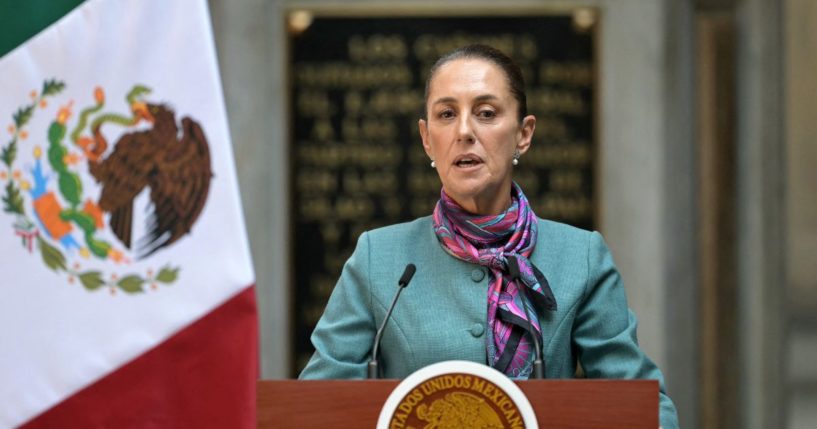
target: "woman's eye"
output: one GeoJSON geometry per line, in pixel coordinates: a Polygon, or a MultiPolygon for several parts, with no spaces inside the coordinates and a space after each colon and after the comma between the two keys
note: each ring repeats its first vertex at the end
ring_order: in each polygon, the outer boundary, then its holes
{"type": "Polygon", "coordinates": [[[483,119],[490,119],[495,117],[496,113],[492,110],[480,110],[477,114],[477,116],[483,119]]]}
{"type": "Polygon", "coordinates": [[[438,117],[442,119],[450,119],[454,117],[454,112],[450,110],[444,110],[438,114],[438,117]]]}

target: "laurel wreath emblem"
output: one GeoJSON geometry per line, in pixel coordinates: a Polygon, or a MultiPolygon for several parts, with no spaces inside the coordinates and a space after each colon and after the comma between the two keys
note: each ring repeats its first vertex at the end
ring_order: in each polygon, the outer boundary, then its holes
{"type": "MultiPolygon", "coordinates": [[[[27,127],[38,107],[43,110],[47,108],[49,100],[65,90],[65,83],[53,79],[44,81],[41,92],[31,91],[31,102],[20,107],[12,116],[13,123],[7,127],[12,139],[0,149],[0,160],[5,168],[0,167],[0,180],[5,181],[2,198],[2,211],[14,217],[13,227],[15,236],[20,239],[22,247],[30,253],[38,253],[47,267],[55,272],[65,274],[69,283],[79,282],[88,292],[107,288],[113,294],[120,290],[128,294],[142,293],[149,287],[155,290],[160,285],[171,285],[178,279],[180,268],[167,266],[157,269],[149,269],[144,273],[107,273],[97,269],[82,269],[84,259],[108,260],[126,266],[130,261],[122,250],[97,236],[98,230],[104,228],[103,213],[97,204],[84,195],[76,167],[82,160],[82,156],[69,150],[64,141],[67,134],[69,120],[72,115],[72,102],[59,108],[55,119],[51,122],[46,134],[48,145],[44,161],[42,148],[36,144],[33,148],[34,167],[21,169],[15,164],[19,150],[29,138],[27,127]],[[74,230],[81,233],[80,241],[75,237],[74,230]]],[[[89,115],[100,110],[104,102],[104,91],[98,87],[94,93],[96,105],[83,109],[68,140],[79,148],[83,140],[79,137],[90,130],[89,115]]],[[[127,102],[138,103],[141,95],[150,92],[148,88],[137,84],[128,94],[127,102]]],[[[128,121],[110,113],[104,119],[126,125],[128,121]]]]}

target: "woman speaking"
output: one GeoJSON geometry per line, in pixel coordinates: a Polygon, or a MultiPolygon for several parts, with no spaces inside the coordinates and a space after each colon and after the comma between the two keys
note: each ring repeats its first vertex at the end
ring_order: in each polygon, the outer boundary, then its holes
{"type": "Polygon", "coordinates": [[[346,265],[311,338],[316,351],[299,378],[306,379],[365,378],[377,325],[384,318],[395,291],[397,278],[409,262],[417,266],[416,274],[395,309],[381,343],[380,368],[386,378],[402,378],[427,365],[446,360],[467,360],[486,364],[513,378],[529,378],[534,370],[535,343],[543,347],[546,378],[573,378],[579,361],[587,378],[656,379],[660,384],[660,423],[666,429],[678,427],[674,405],[665,392],[662,373],[637,346],[635,317],[628,308],[622,281],[600,234],[537,218],[521,189],[513,180],[513,170],[529,149],[536,124],[535,116],[528,115],[521,71],[505,54],[485,45],[469,45],[441,57],[432,68],[426,83],[425,106],[426,118],[418,121],[423,146],[442,183],[441,196],[431,216],[363,233],[346,265]]]}

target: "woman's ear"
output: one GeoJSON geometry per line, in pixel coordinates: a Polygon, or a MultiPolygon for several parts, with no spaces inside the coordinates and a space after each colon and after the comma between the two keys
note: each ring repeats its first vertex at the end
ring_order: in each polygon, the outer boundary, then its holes
{"type": "Polygon", "coordinates": [[[534,115],[528,115],[522,120],[522,124],[519,130],[516,148],[520,155],[525,154],[530,147],[535,129],[536,119],[534,115]]]}
{"type": "Polygon", "coordinates": [[[430,144],[428,137],[428,133],[427,122],[423,119],[418,120],[418,125],[423,147],[427,155],[433,160],[433,157],[430,144]]]}

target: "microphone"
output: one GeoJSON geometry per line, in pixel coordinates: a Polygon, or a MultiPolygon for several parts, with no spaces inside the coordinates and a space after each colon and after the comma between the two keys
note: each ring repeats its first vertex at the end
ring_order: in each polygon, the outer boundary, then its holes
{"type": "Polygon", "coordinates": [[[372,350],[372,357],[368,364],[368,379],[378,379],[378,367],[377,354],[379,350],[379,344],[386,325],[391,315],[402,290],[407,287],[416,271],[416,265],[409,263],[406,267],[398,282],[399,287],[387,312],[381,325],[376,334],[372,350]]]}
{"type": "MultiPolygon", "coordinates": [[[[532,378],[537,379],[544,379],[544,366],[541,348],[537,337],[530,320],[529,309],[528,305],[530,300],[527,288],[524,284],[521,287],[524,294],[525,298],[523,301],[525,313],[525,319],[527,323],[529,331],[533,340],[535,351],[535,358],[533,365],[532,378]]],[[[508,267],[511,278],[519,283],[523,283],[521,280],[521,276],[518,262],[515,256],[507,256],[508,267]]],[[[518,283],[516,287],[520,287],[518,283]]]]}

